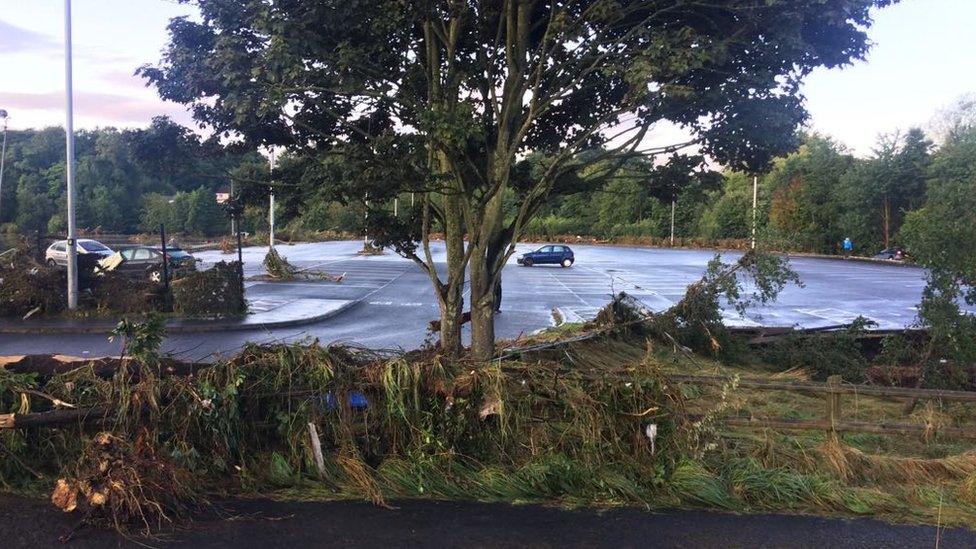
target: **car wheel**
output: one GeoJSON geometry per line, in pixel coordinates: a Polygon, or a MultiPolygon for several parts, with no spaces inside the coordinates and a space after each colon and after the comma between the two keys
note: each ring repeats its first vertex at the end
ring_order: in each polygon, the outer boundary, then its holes
{"type": "Polygon", "coordinates": [[[162,280],[162,275],[161,271],[157,269],[154,269],[149,272],[149,278],[150,282],[156,283],[160,283],[162,280]]]}
{"type": "Polygon", "coordinates": [[[527,258],[526,258],[523,263],[525,267],[531,267],[533,266],[533,262],[531,259],[527,258]]]}
{"type": "Polygon", "coordinates": [[[47,262],[46,262],[49,267],[55,268],[58,266],[56,261],[53,259],[48,259],[47,262]]]}
{"type": "Polygon", "coordinates": [[[562,264],[561,262],[562,267],[566,268],[570,267],[573,263],[573,261],[567,258],[562,260],[562,264]]]}

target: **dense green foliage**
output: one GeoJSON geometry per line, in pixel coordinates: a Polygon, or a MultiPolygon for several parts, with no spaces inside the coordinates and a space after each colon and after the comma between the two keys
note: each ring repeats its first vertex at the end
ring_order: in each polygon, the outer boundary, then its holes
{"type": "MultiPolygon", "coordinates": [[[[844,237],[852,238],[856,253],[869,256],[890,245],[904,246],[917,256],[954,255],[957,270],[972,264],[973,249],[954,254],[950,251],[972,246],[972,197],[976,195],[976,129],[959,128],[936,148],[920,129],[882,137],[872,155],[858,159],[839,143],[819,135],[807,136],[798,151],[775,160],[770,170],[759,178],[757,224],[760,241],[775,249],[837,254],[844,237]]],[[[585,172],[575,192],[552,197],[529,226],[530,235],[582,235],[606,238],[626,236],[664,237],[669,234],[670,197],[656,193],[658,177],[649,163],[631,162],[633,169],[593,182],[585,172]]],[[[725,172],[717,183],[708,183],[710,172],[687,170],[689,182],[675,193],[675,234],[680,238],[726,239],[749,238],[752,225],[752,177],[740,172],[725,172]]]]}
{"type": "MultiPolygon", "coordinates": [[[[79,131],[76,136],[77,223],[80,228],[121,233],[155,230],[164,222],[169,232],[212,235],[227,231],[226,217],[217,208],[214,191],[228,185],[245,156],[228,150],[211,141],[203,141],[189,129],[160,116],[146,129],[118,130],[111,128],[79,131]]],[[[9,131],[0,210],[0,225],[11,224],[22,232],[63,233],[65,226],[65,155],[64,132],[62,128],[50,127],[40,130],[9,131]]]]}

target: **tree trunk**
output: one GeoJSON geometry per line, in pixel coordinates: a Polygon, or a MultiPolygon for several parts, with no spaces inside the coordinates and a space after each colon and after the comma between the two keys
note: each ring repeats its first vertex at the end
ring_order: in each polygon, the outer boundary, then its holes
{"type": "MultiPolygon", "coordinates": [[[[463,298],[465,271],[464,229],[462,219],[460,200],[457,194],[446,194],[443,199],[445,242],[447,261],[447,278],[442,289],[439,303],[441,316],[441,346],[447,356],[455,357],[460,355],[462,349],[461,328],[464,305],[463,298]]],[[[432,265],[433,272],[436,278],[436,268],[432,265]]]]}
{"type": "Polygon", "coordinates": [[[463,287],[459,284],[449,284],[444,286],[444,292],[439,300],[440,318],[440,339],[441,347],[445,355],[449,357],[456,357],[460,355],[462,348],[461,331],[463,311],[463,287]]]}
{"type": "Polygon", "coordinates": [[[471,349],[474,359],[482,361],[490,361],[495,353],[495,334],[494,323],[495,313],[498,308],[496,286],[501,285],[501,271],[504,266],[504,250],[508,243],[505,237],[503,229],[504,214],[502,206],[502,192],[498,192],[486,205],[479,242],[472,254],[470,263],[471,313],[471,349]]]}
{"type": "Polygon", "coordinates": [[[474,358],[481,361],[488,361],[494,356],[494,316],[495,312],[494,289],[487,258],[484,253],[472,257],[470,266],[471,294],[471,351],[474,358]]]}

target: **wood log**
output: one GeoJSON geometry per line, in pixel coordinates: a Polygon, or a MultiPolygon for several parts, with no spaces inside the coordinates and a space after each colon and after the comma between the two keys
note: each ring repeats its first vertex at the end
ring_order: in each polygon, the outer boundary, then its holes
{"type": "Polygon", "coordinates": [[[57,410],[35,413],[19,414],[15,413],[9,414],[0,414],[0,429],[51,427],[74,423],[84,423],[102,420],[109,416],[111,411],[106,408],[92,408],[88,409],[79,409],[57,410]]]}
{"type": "MultiPolygon", "coordinates": [[[[91,367],[96,375],[103,379],[111,378],[122,365],[137,367],[129,359],[122,357],[103,357],[87,358],[64,355],[17,355],[0,357],[0,367],[16,374],[35,373],[43,380],[84,367],[91,367]]],[[[189,375],[202,368],[211,366],[211,364],[183,362],[173,358],[163,357],[160,361],[160,371],[165,375],[189,375]]]]}

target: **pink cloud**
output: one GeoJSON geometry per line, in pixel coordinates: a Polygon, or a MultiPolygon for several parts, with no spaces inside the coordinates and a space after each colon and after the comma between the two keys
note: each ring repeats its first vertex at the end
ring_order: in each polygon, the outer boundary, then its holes
{"type": "MultiPolygon", "coordinates": [[[[192,124],[191,118],[183,106],[158,99],[148,99],[126,95],[76,90],[74,96],[74,110],[76,118],[82,116],[91,119],[97,119],[105,125],[144,125],[149,123],[154,116],[166,115],[183,124],[192,124]]],[[[50,111],[63,112],[65,107],[64,94],[59,91],[32,93],[0,93],[0,104],[13,113],[18,110],[35,111],[50,111]]]]}
{"type": "Polygon", "coordinates": [[[99,74],[99,80],[116,87],[120,87],[136,89],[146,89],[146,81],[142,78],[134,74],[135,70],[113,69],[104,71],[99,74]]]}

